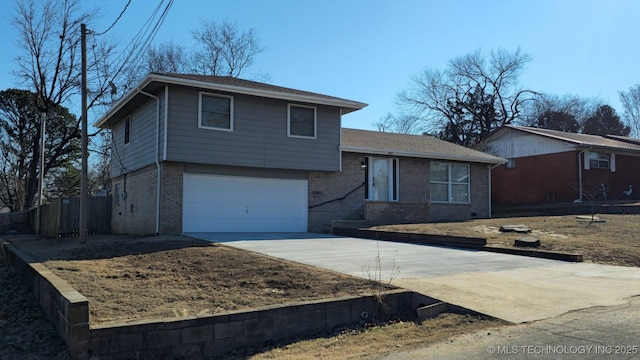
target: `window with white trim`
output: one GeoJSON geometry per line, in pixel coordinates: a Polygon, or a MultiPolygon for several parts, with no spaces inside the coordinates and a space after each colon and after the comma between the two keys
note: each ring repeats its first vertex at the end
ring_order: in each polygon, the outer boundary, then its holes
{"type": "Polygon", "coordinates": [[[230,96],[200,92],[199,101],[199,107],[198,126],[202,128],[227,131],[233,131],[233,97],[230,96]]]}
{"type": "Polygon", "coordinates": [[[131,116],[129,116],[125,119],[124,128],[124,143],[125,145],[129,144],[130,140],[131,124],[131,116]]]}
{"type": "Polygon", "coordinates": [[[610,169],[611,155],[607,153],[589,152],[589,167],[593,169],[610,169]]]}
{"type": "Polygon", "coordinates": [[[470,168],[468,164],[463,164],[436,162],[431,162],[430,171],[430,193],[432,202],[461,203],[470,203],[470,168]]]}
{"type": "Polygon", "coordinates": [[[288,137],[316,138],[317,116],[317,112],[316,107],[310,106],[288,104],[288,137]]]}

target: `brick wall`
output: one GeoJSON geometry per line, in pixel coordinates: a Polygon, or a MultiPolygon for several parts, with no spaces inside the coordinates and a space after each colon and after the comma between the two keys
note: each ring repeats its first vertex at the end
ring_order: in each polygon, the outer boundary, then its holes
{"type": "Polygon", "coordinates": [[[526,157],[515,159],[515,168],[507,168],[503,164],[492,170],[492,200],[495,205],[513,205],[536,204],[559,202],[570,202],[578,198],[578,157],[577,152],[564,152],[552,154],[526,157]]]}
{"type": "Polygon", "coordinates": [[[470,204],[431,203],[431,221],[453,221],[466,220],[474,218],[489,218],[489,166],[485,164],[470,164],[470,204]]]}
{"type": "Polygon", "coordinates": [[[425,202],[421,203],[413,202],[391,202],[367,201],[365,204],[364,215],[365,219],[368,223],[373,225],[419,223],[425,223],[430,221],[429,212],[429,204],[425,202]]]}
{"type": "Polygon", "coordinates": [[[184,167],[183,163],[164,162],[161,165],[161,192],[160,215],[160,232],[164,234],[176,234],[182,232],[183,186],[183,179],[184,167]]]}
{"type": "Polygon", "coordinates": [[[157,173],[156,166],[152,165],[144,168],[116,178],[112,180],[114,191],[112,211],[112,232],[119,234],[150,234],[155,233],[156,215],[156,203],[157,173]],[[116,193],[116,187],[119,188],[120,194],[116,193]]]}
{"type": "Polygon", "coordinates": [[[345,152],[342,156],[342,172],[310,172],[308,180],[308,196],[310,208],[308,212],[309,231],[316,232],[330,232],[332,222],[336,220],[364,220],[364,202],[365,192],[363,184],[365,180],[365,171],[360,169],[360,164],[364,159],[365,155],[345,152]],[[355,191],[342,200],[337,200],[353,191],[355,191]],[[330,203],[318,206],[317,205],[332,200],[336,200],[330,203]]]}

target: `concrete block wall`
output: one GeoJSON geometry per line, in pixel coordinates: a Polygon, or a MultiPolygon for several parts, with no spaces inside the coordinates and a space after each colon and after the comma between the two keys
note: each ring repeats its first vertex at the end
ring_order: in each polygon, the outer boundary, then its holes
{"type": "Polygon", "coordinates": [[[64,342],[70,355],[74,358],[87,353],[90,344],[89,313],[89,304],[88,299],[71,287],[68,283],[26,254],[8,243],[3,243],[3,247],[10,263],[16,268],[18,273],[31,289],[42,310],[64,342]]]}
{"type": "MultiPolygon", "coordinates": [[[[128,358],[134,354],[142,357],[160,354],[168,354],[180,357],[219,356],[237,349],[250,347],[257,348],[273,345],[302,337],[318,334],[326,334],[334,329],[372,320],[381,307],[373,296],[359,296],[317,301],[304,302],[287,306],[283,305],[265,307],[249,311],[239,311],[207,316],[176,320],[169,318],[93,327],[91,331],[90,349],[92,354],[102,359],[119,359],[128,358]]],[[[391,318],[415,316],[416,303],[424,301],[422,297],[404,290],[391,291],[384,295],[385,311],[384,315],[391,318]]]]}

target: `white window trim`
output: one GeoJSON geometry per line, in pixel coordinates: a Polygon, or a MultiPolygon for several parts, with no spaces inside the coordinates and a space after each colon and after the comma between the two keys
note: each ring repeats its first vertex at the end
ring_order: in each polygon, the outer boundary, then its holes
{"type": "Polygon", "coordinates": [[[234,97],[232,96],[206,92],[199,92],[198,111],[198,128],[212,130],[220,131],[233,132],[234,128],[234,97]],[[225,98],[230,99],[230,128],[224,128],[202,125],[202,100],[203,96],[209,96],[214,97],[225,98]]]}
{"type": "Polygon", "coordinates": [[[367,201],[375,201],[398,202],[400,197],[399,172],[400,174],[399,167],[400,169],[399,159],[397,158],[371,157],[367,157],[368,168],[367,169],[367,176],[368,196],[367,201]],[[387,160],[387,167],[392,171],[388,171],[388,194],[391,199],[381,200],[376,200],[372,199],[372,195],[374,191],[373,184],[373,174],[370,170],[375,159],[382,160],[387,160]],[[394,178],[393,163],[395,160],[396,166],[395,176],[394,178]],[[392,198],[395,192],[395,198],[392,198]]]}
{"type": "Polygon", "coordinates": [[[313,106],[304,105],[296,104],[288,104],[287,109],[287,136],[292,138],[313,139],[317,139],[317,107],[313,106]],[[294,135],[291,134],[291,107],[309,108],[314,110],[314,136],[310,136],[294,135]]]}
{"type": "MultiPolygon", "coordinates": [[[[584,169],[587,170],[593,169],[604,170],[611,170],[609,171],[614,172],[616,171],[615,164],[615,154],[613,153],[599,152],[593,152],[585,151],[585,165],[584,169]],[[609,157],[608,163],[608,167],[592,167],[590,163],[591,161],[591,154],[595,154],[601,154],[608,155],[609,157]]],[[[598,162],[601,160],[597,160],[598,162]]]]}
{"type": "Polygon", "coordinates": [[[448,196],[448,200],[444,201],[432,200],[430,191],[430,199],[432,203],[445,204],[471,204],[471,169],[469,164],[452,163],[435,161],[434,163],[446,164],[448,171],[448,182],[436,181],[432,181],[430,175],[430,184],[447,184],[448,196]],[[469,181],[467,183],[453,183],[451,180],[451,165],[465,165],[469,171],[467,172],[469,181]],[[461,185],[466,184],[468,187],[468,194],[466,202],[456,202],[451,200],[452,189],[452,185],[461,185]]]}

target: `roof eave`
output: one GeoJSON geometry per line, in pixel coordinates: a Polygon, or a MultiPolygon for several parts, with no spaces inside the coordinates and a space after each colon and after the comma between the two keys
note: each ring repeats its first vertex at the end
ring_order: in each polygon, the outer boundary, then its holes
{"type": "Polygon", "coordinates": [[[346,114],[366,107],[368,104],[345,99],[333,98],[327,98],[320,96],[287,93],[276,91],[260,89],[255,89],[239,86],[222,84],[190,79],[179,78],[165,75],[153,74],[148,74],[140,83],[137,87],[133,89],[119,101],[104,115],[94,123],[94,127],[101,127],[113,114],[119,110],[139,92],[152,82],[158,82],[167,84],[178,85],[242,94],[283,100],[333,106],[338,107],[342,109],[342,114],[346,114]]]}
{"type": "Polygon", "coordinates": [[[416,152],[397,150],[389,150],[363,147],[341,146],[341,151],[348,152],[373,154],[393,156],[420,158],[426,158],[440,160],[458,161],[491,164],[503,164],[507,162],[506,159],[495,157],[491,158],[468,156],[462,156],[449,154],[445,154],[421,152],[416,152]]]}

